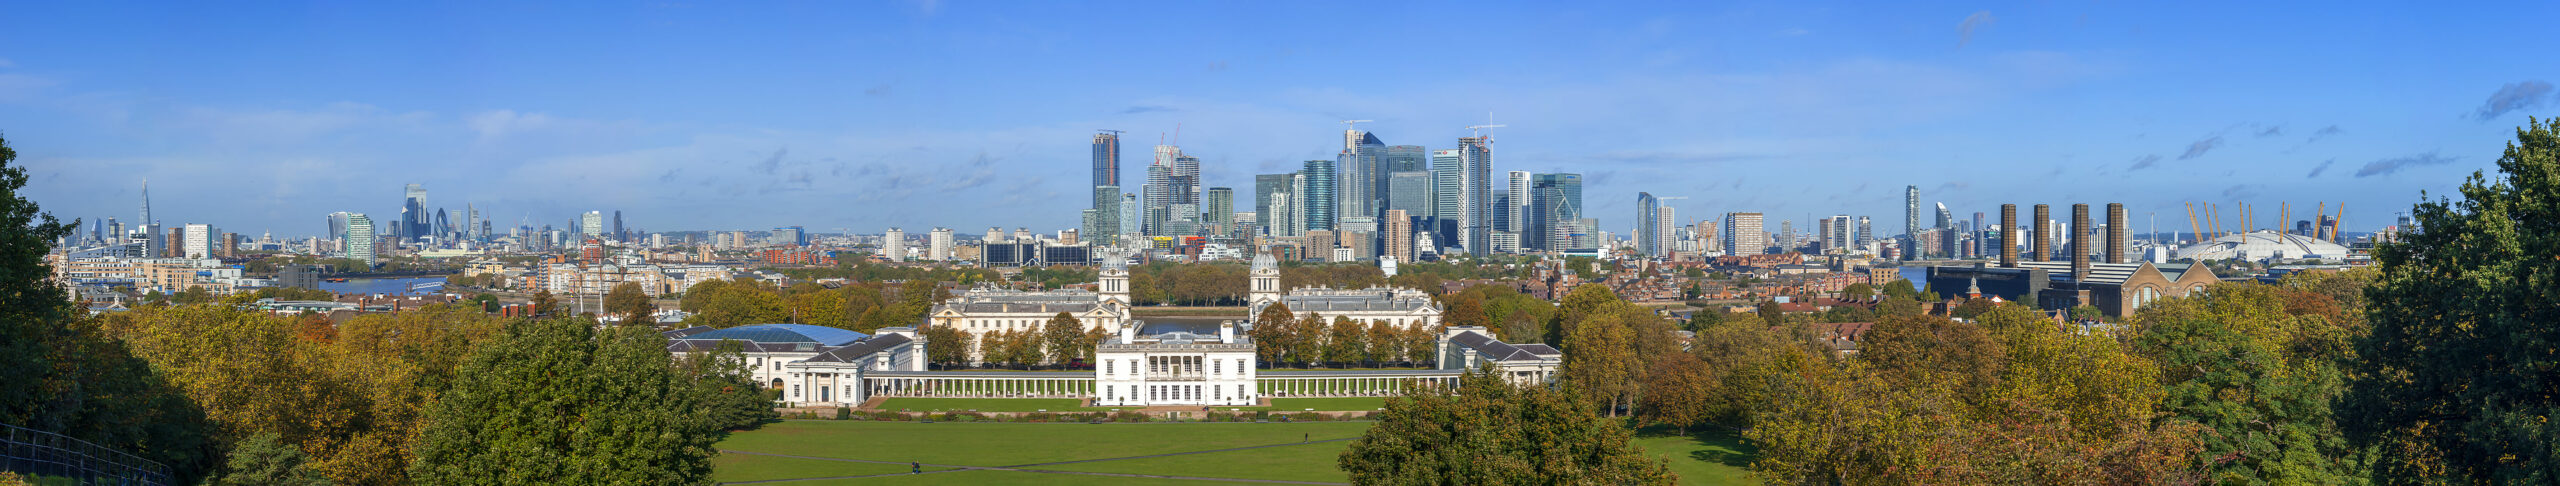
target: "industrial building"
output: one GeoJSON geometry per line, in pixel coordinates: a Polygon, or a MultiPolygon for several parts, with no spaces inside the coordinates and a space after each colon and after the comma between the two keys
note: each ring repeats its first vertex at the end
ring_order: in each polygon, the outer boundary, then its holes
{"type": "MultiPolygon", "coordinates": [[[[2033,242],[2006,241],[2021,234],[2008,228],[2020,228],[2015,204],[2002,206],[1998,266],[1934,267],[1929,270],[1927,287],[1950,297],[1989,298],[2018,302],[2051,311],[2064,311],[2082,305],[2094,306],[2106,316],[2121,317],[2163,297],[2186,297],[2220,280],[2208,267],[2190,264],[2157,264],[2138,261],[2132,253],[2125,230],[2129,222],[2122,204],[2107,204],[2107,226],[2100,238],[2071,238],[2066,248],[2068,261],[2043,261],[2055,232],[2053,225],[2040,219],[2050,212],[2044,204],[2035,207],[2039,220],[2030,225],[2033,242]],[[2031,247],[2026,261],[2020,261],[2020,246],[2031,247]],[[2088,245],[2094,240],[2103,240],[2103,248],[2088,245]]],[[[2088,204],[2074,204],[2069,234],[2090,235],[2093,230],[2088,204]]]]}

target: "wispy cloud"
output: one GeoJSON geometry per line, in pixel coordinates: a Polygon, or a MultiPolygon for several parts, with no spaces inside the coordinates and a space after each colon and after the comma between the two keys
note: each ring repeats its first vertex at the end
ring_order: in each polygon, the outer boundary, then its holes
{"type": "Polygon", "coordinates": [[[2377,175],[2388,175],[2411,167],[2446,164],[2456,161],[2460,157],[2443,156],[2436,152],[2432,151],[2427,153],[2400,157],[2389,158],[2373,161],[2358,170],[2353,176],[2360,178],[2377,175]]]}
{"type": "Polygon", "coordinates": [[[2492,94],[2475,112],[2475,118],[2484,122],[2514,111],[2537,107],[2544,103],[2550,96],[2555,87],[2551,83],[2539,80],[2529,80],[2507,84],[2492,94]]]}
{"type": "Polygon", "coordinates": [[[2274,126],[2268,126],[2255,132],[2255,136],[2260,138],[2280,136],[2283,134],[2283,128],[2279,125],[2274,126]]]}
{"type": "Polygon", "coordinates": [[[2310,171],[2306,178],[2316,178],[2321,175],[2335,163],[2336,159],[2331,159],[2324,161],[2310,171]]]}
{"type": "Polygon", "coordinates": [[[1120,114],[1138,114],[1160,112],[1175,112],[1180,110],[1174,107],[1159,105],[1134,105],[1120,111],[1120,114]]]}
{"type": "Polygon", "coordinates": [[[2223,137],[2217,135],[2205,139],[2192,142],[2188,148],[2176,159],[2181,160],[2188,160],[2200,157],[2223,144],[2223,137]]]}
{"type": "Polygon", "coordinates": [[[894,90],[892,86],[888,84],[879,84],[866,89],[863,93],[868,96],[877,97],[885,97],[891,95],[894,90]]]}
{"type": "Polygon", "coordinates": [[[768,156],[751,168],[755,172],[767,175],[775,175],[787,156],[789,149],[786,147],[776,149],[768,156]]]}
{"type": "Polygon", "coordinates": [[[2259,194],[2258,188],[2262,185],[2254,184],[2242,184],[2229,187],[2222,191],[2222,196],[2226,199],[2247,199],[2255,196],[2259,194]]]}
{"type": "Polygon", "coordinates": [[[2332,136],[2345,133],[2338,125],[2330,125],[2315,132],[2306,142],[2317,141],[2332,136]]]}
{"type": "Polygon", "coordinates": [[[1959,42],[1959,48],[1968,45],[1978,31],[1993,25],[1997,19],[1986,10],[1972,13],[1963,19],[1958,27],[1960,37],[1959,42]]]}
{"type": "Polygon", "coordinates": [[[2151,167],[2157,164],[2163,157],[2157,154],[2150,154],[2135,158],[2127,171],[2139,170],[2151,167]]]}

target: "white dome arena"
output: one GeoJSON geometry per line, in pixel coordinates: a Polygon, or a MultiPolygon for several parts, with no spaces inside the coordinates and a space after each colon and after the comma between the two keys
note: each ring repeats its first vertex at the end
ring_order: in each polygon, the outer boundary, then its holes
{"type": "Polygon", "coordinates": [[[2174,257],[2201,261],[2238,259],[2245,260],[2324,258],[2329,259],[2343,259],[2350,253],[2346,247],[2326,241],[2298,235],[2263,230],[2249,233],[2231,235],[2177,249],[2174,257]]]}

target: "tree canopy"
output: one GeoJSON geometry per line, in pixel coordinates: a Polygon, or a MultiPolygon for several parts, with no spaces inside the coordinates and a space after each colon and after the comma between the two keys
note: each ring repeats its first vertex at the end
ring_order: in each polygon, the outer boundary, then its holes
{"type": "Polygon", "coordinates": [[[2415,224],[2401,233],[2400,241],[2377,245],[2373,252],[2382,274],[2365,295],[2373,329],[2355,345],[2358,359],[2341,419],[2351,439],[2376,449],[2375,477],[2400,482],[2560,483],[2560,422],[2550,419],[2560,413],[2560,327],[2560,301],[2552,297],[2560,277],[2560,121],[2533,120],[2519,130],[2496,163],[2499,177],[2493,181],[2476,171],[2458,190],[2462,199],[2422,201],[2409,213],[2415,224]]]}
{"type": "Polygon", "coordinates": [[[1521,387],[1488,373],[1471,373],[1462,378],[1455,395],[1433,387],[1412,387],[1402,396],[1390,398],[1375,424],[1338,456],[1338,466],[1349,473],[1354,484],[1672,484],[1677,480],[1664,461],[1651,457],[1631,442],[1633,432],[1618,423],[1598,416],[1570,392],[1542,386],[1521,387]]]}

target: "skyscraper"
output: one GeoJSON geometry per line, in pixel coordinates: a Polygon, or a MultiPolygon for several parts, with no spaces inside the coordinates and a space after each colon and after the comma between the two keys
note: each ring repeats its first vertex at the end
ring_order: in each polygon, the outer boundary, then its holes
{"type": "Polygon", "coordinates": [[[1385,220],[1381,226],[1383,234],[1383,247],[1380,254],[1393,257],[1397,262],[1412,262],[1415,256],[1414,232],[1411,226],[1412,217],[1403,209],[1388,209],[1385,213],[1385,220]]]}
{"type": "Polygon", "coordinates": [[[1416,145],[1397,145],[1386,147],[1382,160],[1384,172],[1392,174],[1396,172],[1429,171],[1429,152],[1425,147],[1416,145]]]}
{"type": "Polygon", "coordinates": [[[1836,215],[1825,219],[1822,223],[1823,235],[1822,244],[1824,253],[1842,254],[1847,253],[1852,247],[1857,229],[1849,216],[1845,215],[1836,215]]]}
{"type": "Polygon", "coordinates": [[[1306,230],[1332,230],[1337,219],[1337,185],[1335,161],[1327,160],[1307,160],[1300,173],[1304,181],[1304,191],[1300,196],[1306,230]]]}
{"type": "Polygon", "coordinates": [[[1729,213],[1726,218],[1726,228],[1724,232],[1724,245],[1732,255],[1756,255],[1763,254],[1769,245],[1767,236],[1763,229],[1763,215],[1759,213],[1729,213]]]}
{"type": "Polygon", "coordinates": [[[1206,235],[1226,236],[1235,232],[1232,226],[1235,215],[1233,197],[1233,189],[1228,187],[1212,187],[1206,189],[1202,233],[1206,235]]]}
{"type": "Polygon", "coordinates": [[[1388,171],[1383,161],[1387,148],[1373,133],[1352,129],[1345,132],[1345,148],[1337,158],[1337,168],[1341,171],[1337,181],[1340,200],[1337,218],[1375,216],[1379,213],[1385,187],[1385,175],[1388,171]]]}
{"type": "Polygon", "coordinates": [[[1532,235],[1523,239],[1524,246],[1547,251],[1564,251],[1578,248],[1574,241],[1575,228],[1572,223],[1582,218],[1582,175],[1574,173],[1548,173],[1532,175],[1530,204],[1534,207],[1529,223],[1532,235]]]}
{"type": "Polygon", "coordinates": [[[1119,186],[1120,152],[1119,131],[1105,130],[1094,135],[1092,141],[1092,186],[1119,186]]]}
{"type": "Polygon", "coordinates": [[[1098,245],[1108,245],[1117,244],[1121,223],[1121,193],[1118,185],[1098,185],[1093,187],[1091,205],[1092,223],[1081,229],[1083,237],[1096,241],[1098,245]]]}
{"type": "Polygon", "coordinates": [[[1388,174],[1387,191],[1385,198],[1385,210],[1403,210],[1410,218],[1427,218],[1431,216],[1434,205],[1431,197],[1433,190],[1431,173],[1424,171],[1399,171],[1388,174]]]}
{"type": "Polygon", "coordinates": [[[1461,168],[1460,225],[1465,236],[1462,245],[1470,255],[1487,255],[1491,249],[1491,167],[1493,163],[1489,137],[1461,137],[1459,141],[1458,157],[1461,168]]]}
{"type": "Polygon", "coordinates": [[[347,229],[345,257],[351,259],[364,262],[369,265],[375,262],[376,239],[373,222],[362,213],[348,213],[347,218],[347,229]]]}
{"type": "Polygon", "coordinates": [[[1907,215],[1906,236],[1917,236],[1921,227],[1919,222],[1920,214],[1919,192],[1916,185],[1906,186],[1906,211],[1907,215]]]}
{"type": "Polygon", "coordinates": [[[601,236],[605,232],[603,214],[599,211],[590,211],[582,215],[580,222],[581,226],[581,234],[588,236],[601,236]]]}
{"type": "Polygon", "coordinates": [[[1650,225],[1653,231],[1653,240],[1659,257],[1669,257],[1676,248],[1678,227],[1675,207],[1664,206],[1658,208],[1658,213],[1654,222],[1650,225]]]}
{"type": "Polygon", "coordinates": [[[421,184],[407,184],[404,193],[404,202],[401,225],[397,228],[400,238],[411,241],[416,241],[428,235],[431,216],[428,212],[426,200],[427,194],[421,184]]]}
{"type": "Polygon", "coordinates": [[[1639,254],[1649,257],[1657,257],[1661,256],[1657,235],[1657,222],[1660,218],[1659,200],[1647,192],[1639,192],[1637,199],[1637,214],[1635,220],[1635,241],[1639,254]]]}
{"type": "Polygon", "coordinates": [[[1502,208],[1507,215],[1505,225],[1507,230],[1522,234],[1521,241],[1524,245],[1534,239],[1525,236],[1537,226],[1534,216],[1532,184],[1532,174],[1527,171],[1507,171],[1506,190],[1512,196],[1507,207],[1502,208]]]}
{"type": "Polygon", "coordinates": [[[1458,223],[1462,220],[1464,191],[1463,165],[1458,149],[1432,151],[1430,168],[1433,175],[1434,193],[1433,224],[1427,229],[1435,234],[1435,246],[1446,252],[1451,248],[1460,245],[1463,239],[1463,227],[1458,223]]]}
{"type": "Polygon", "coordinates": [[[954,235],[952,229],[945,227],[936,227],[929,234],[929,243],[927,259],[934,261],[948,261],[954,258],[954,235]]]}
{"type": "Polygon", "coordinates": [[[902,229],[894,227],[887,229],[881,242],[882,256],[893,262],[904,261],[907,257],[905,235],[902,229]]]}
{"type": "Polygon", "coordinates": [[[1255,176],[1253,207],[1259,222],[1263,226],[1266,233],[1275,235],[1280,234],[1279,228],[1272,226],[1275,209],[1272,204],[1274,196],[1293,190],[1295,173],[1282,173],[1278,174],[1259,174],[1255,176]]]}

